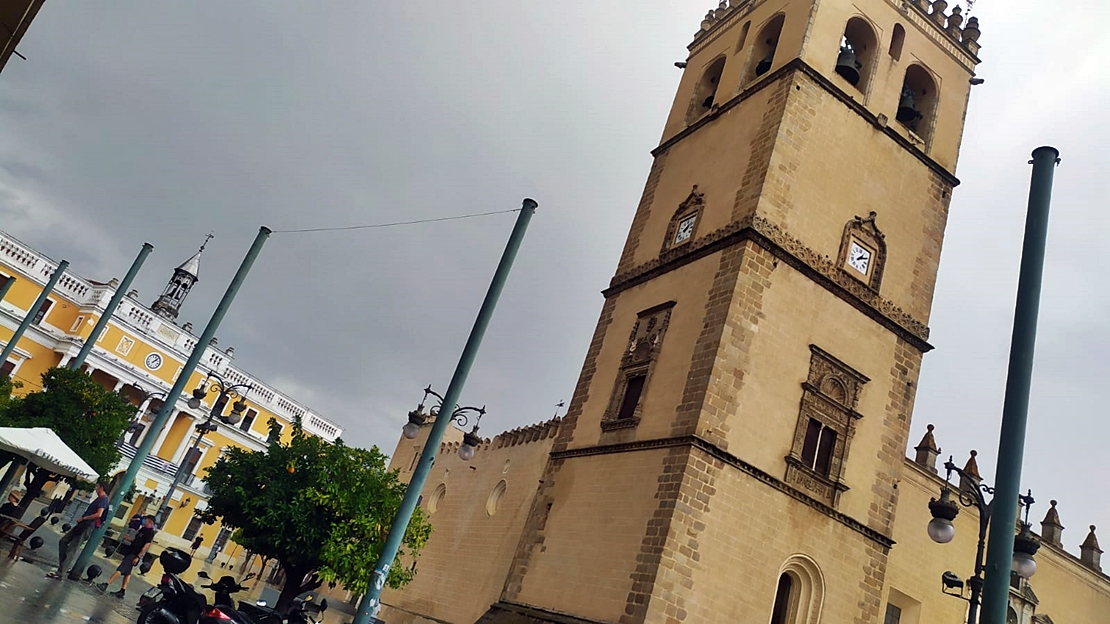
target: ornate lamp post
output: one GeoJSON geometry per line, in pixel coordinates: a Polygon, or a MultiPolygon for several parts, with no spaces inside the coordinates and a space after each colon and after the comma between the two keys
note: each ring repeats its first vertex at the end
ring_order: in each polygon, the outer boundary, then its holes
{"type": "MultiPolygon", "coordinates": [[[[435,420],[442,409],[443,397],[434,391],[430,384],[424,391],[424,396],[417,408],[409,413],[409,421],[402,429],[403,436],[407,439],[415,439],[419,434],[420,428],[427,423],[429,418],[435,420]],[[424,413],[425,403],[429,395],[433,396],[438,400],[438,404],[432,407],[427,414],[424,413]]],[[[485,413],[485,407],[457,406],[450,415],[450,420],[460,427],[465,429],[468,425],[470,414],[474,414],[474,425],[472,431],[464,433],[463,442],[458,451],[459,457],[465,461],[469,461],[473,458],[476,448],[481,442],[481,438],[477,435],[480,419],[485,413]]]]}
{"type": "MultiPolygon", "coordinates": [[[[994,495],[994,488],[981,483],[978,478],[957,467],[950,457],[944,465],[947,472],[945,484],[942,488],[940,499],[932,498],[929,507],[932,517],[927,527],[928,536],[937,543],[944,544],[951,542],[955,535],[955,528],[952,523],[959,511],[957,500],[961,506],[978,508],[979,514],[979,530],[974,575],[966,581],[970,595],[964,599],[963,592],[964,582],[955,572],[947,571],[942,575],[942,591],[969,601],[968,624],[977,624],[980,599],[984,581],[986,538],[993,508],[994,499],[987,501],[983,495],[994,495]],[[955,500],[949,483],[954,472],[961,478],[961,487],[955,492],[955,500]]],[[[1035,502],[1030,491],[1024,496],[1019,495],[1019,505],[1025,507],[1025,517],[1019,533],[1014,539],[1014,552],[1011,571],[1026,580],[1036,572],[1036,564],[1033,557],[1040,545],[1040,540],[1031,532],[1028,518],[1030,506],[1035,502]]]]}
{"type": "MultiPolygon", "coordinates": [[[[205,435],[218,430],[218,424],[213,420],[218,420],[233,426],[238,423],[247,407],[244,397],[254,386],[247,384],[238,384],[230,385],[217,373],[210,371],[202,384],[192,391],[192,395],[187,404],[192,409],[200,408],[202,400],[210,393],[218,393],[206,420],[195,425],[197,438],[184,458],[192,457],[205,435]],[[226,417],[221,412],[230,400],[234,400],[231,411],[226,417]]],[[[186,460],[182,460],[157,512],[157,523],[160,529],[167,519],[167,512],[172,495],[184,478],[186,470],[186,460]]]]}
{"type": "Polygon", "coordinates": [[[140,405],[138,406],[130,424],[121,434],[116,446],[122,446],[127,435],[141,432],[144,428],[141,422],[144,414],[147,413],[150,404],[155,398],[164,399],[167,393],[164,391],[146,392],[141,386],[134,385],[135,390],[141,397],[140,405]]]}

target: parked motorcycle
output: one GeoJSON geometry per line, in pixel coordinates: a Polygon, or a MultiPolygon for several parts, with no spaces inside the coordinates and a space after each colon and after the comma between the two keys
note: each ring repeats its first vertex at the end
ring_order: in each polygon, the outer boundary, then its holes
{"type": "MultiPolygon", "coordinates": [[[[239,609],[234,608],[231,594],[247,589],[230,576],[223,576],[217,581],[200,587],[212,590],[215,596],[213,604],[209,605],[205,596],[178,577],[191,565],[192,557],[179,549],[168,548],[159,556],[164,572],[161,582],[140,598],[138,624],[319,624],[318,616],[327,608],[327,601],[311,593],[299,596],[289,614],[284,617],[260,601],[254,604],[239,600],[239,609]]],[[[199,571],[198,578],[212,580],[204,571],[199,571]]]]}

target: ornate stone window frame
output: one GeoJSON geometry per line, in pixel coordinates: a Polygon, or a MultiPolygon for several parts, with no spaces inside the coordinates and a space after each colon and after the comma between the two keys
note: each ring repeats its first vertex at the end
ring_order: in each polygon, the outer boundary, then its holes
{"type": "Polygon", "coordinates": [[[608,431],[635,427],[640,423],[646,393],[653,373],[667,328],[675,301],[669,301],[640,312],[631,332],[628,344],[621,358],[621,364],[609,403],[601,422],[601,430],[608,431]],[[643,377],[643,384],[631,417],[620,418],[620,414],[631,379],[643,377]]]}
{"type": "Polygon", "coordinates": [[[698,192],[698,185],[693,185],[691,192],[674,213],[668,225],[661,250],[661,254],[673,249],[688,244],[696,238],[698,228],[702,219],[702,214],[704,210],[704,193],[698,192]],[[679,242],[675,241],[679,225],[693,217],[693,228],[688,238],[679,242]]]}
{"type": "Polygon", "coordinates": [[[867,377],[815,345],[811,345],[810,371],[806,380],[803,384],[798,421],[791,451],[785,458],[787,464],[785,481],[835,508],[842,493],[850,489],[843,481],[844,466],[855,429],[855,422],[863,416],[855,409],[863,386],[869,381],[867,377]],[[803,459],[803,448],[811,419],[819,422],[823,427],[835,432],[836,437],[829,464],[828,474],[823,474],[810,467],[803,459]]]}
{"type": "Polygon", "coordinates": [[[878,293],[880,286],[885,265],[887,251],[885,236],[878,228],[875,221],[877,215],[876,211],[871,211],[867,217],[863,218],[857,216],[847,222],[844,227],[837,265],[842,272],[863,283],[874,292],[878,293]],[[871,258],[866,274],[862,274],[856,269],[848,264],[850,251],[854,243],[870,252],[871,258]]]}

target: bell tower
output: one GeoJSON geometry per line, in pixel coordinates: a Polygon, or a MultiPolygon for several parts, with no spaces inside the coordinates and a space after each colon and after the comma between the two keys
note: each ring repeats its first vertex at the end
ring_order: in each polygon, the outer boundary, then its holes
{"type": "Polygon", "coordinates": [[[175,322],[181,306],[195,284],[199,279],[199,264],[200,258],[207,244],[213,235],[209,234],[197,252],[174,270],[174,273],[163,292],[153,305],[152,310],[160,316],[175,322]]]}
{"type": "Polygon", "coordinates": [[[690,46],[681,81],[595,331],[572,401],[547,465],[500,599],[480,622],[759,623],[880,623],[892,527],[920,364],[927,350],[929,316],[968,99],[978,59],[979,24],[942,0],[728,0],[707,13],[690,46]]]}

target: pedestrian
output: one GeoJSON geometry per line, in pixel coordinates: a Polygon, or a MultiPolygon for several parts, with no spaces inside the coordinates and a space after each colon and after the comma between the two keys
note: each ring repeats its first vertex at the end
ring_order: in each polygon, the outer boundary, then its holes
{"type": "Polygon", "coordinates": [[[66,562],[76,549],[80,547],[93,531],[101,526],[102,522],[106,520],[108,515],[109,501],[103,484],[97,482],[96,489],[96,496],[81,517],[77,519],[77,524],[59,540],[59,565],[57,571],[51,571],[45,576],[55,579],[61,579],[66,572],[65,567],[66,562]]]}
{"type": "Polygon", "coordinates": [[[201,545],[203,541],[203,535],[197,535],[191,545],[191,556],[195,555],[196,551],[201,545]]]}
{"type": "Polygon", "coordinates": [[[101,592],[106,592],[109,586],[118,578],[122,576],[122,581],[120,589],[111,595],[121,599],[125,598],[125,592],[130,580],[132,570],[142,559],[150,547],[155,534],[154,525],[154,517],[148,515],[143,518],[143,525],[123,554],[123,558],[116,570],[106,582],[96,585],[101,592]]]}

